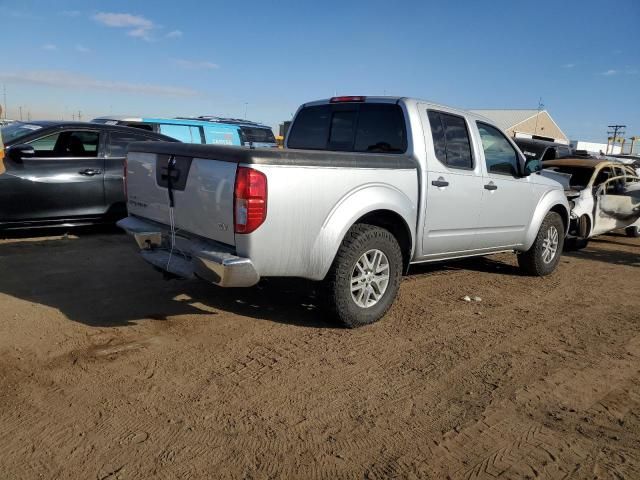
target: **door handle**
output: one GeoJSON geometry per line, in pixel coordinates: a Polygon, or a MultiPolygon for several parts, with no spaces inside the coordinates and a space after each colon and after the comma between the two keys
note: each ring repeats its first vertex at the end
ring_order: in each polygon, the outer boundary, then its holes
{"type": "Polygon", "coordinates": [[[440,177],[436,180],[433,180],[431,183],[432,185],[440,188],[443,187],[447,187],[449,184],[450,183],[443,178],[444,177],[440,177]]]}
{"type": "Polygon", "coordinates": [[[491,191],[499,189],[497,188],[499,187],[492,182],[489,182],[489,184],[484,185],[484,188],[491,191]]]}
{"type": "Polygon", "coordinates": [[[87,176],[91,176],[98,175],[102,173],[102,171],[98,169],[86,169],[78,172],[79,174],[87,176]]]}

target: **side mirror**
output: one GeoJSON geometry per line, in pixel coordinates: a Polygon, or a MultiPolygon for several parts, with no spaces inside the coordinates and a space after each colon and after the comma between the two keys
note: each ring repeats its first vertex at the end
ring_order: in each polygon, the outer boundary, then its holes
{"type": "Polygon", "coordinates": [[[31,157],[35,156],[35,152],[34,148],[30,145],[24,144],[18,144],[6,148],[5,152],[8,158],[16,162],[21,162],[25,158],[31,157]]]}
{"type": "Polygon", "coordinates": [[[525,162],[524,167],[524,171],[523,176],[528,176],[532,174],[541,170],[541,161],[537,159],[527,159],[525,162]]]}

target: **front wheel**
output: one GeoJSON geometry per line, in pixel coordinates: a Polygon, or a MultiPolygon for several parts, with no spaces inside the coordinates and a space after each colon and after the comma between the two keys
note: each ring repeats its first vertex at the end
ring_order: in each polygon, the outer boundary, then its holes
{"type": "Polygon", "coordinates": [[[365,224],[357,224],[350,229],[342,243],[324,283],[329,306],[338,319],[346,326],[352,328],[374,323],[383,317],[392,304],[398,292],[402,274],[402,253],[396,238],[387,230],[376,226],[365,224]]]}
{"type": "Polygon", "coordinates": [[[544,219],[534,242],[528,251],[518,254],[518,262],[521,269],[525,274],[536,276],[543,276],[548,275],[554,271],[559,262],[562,251],[564,240],[564,225],[562,219],[558,213],[554,212],[549,212],[544,219]]]}

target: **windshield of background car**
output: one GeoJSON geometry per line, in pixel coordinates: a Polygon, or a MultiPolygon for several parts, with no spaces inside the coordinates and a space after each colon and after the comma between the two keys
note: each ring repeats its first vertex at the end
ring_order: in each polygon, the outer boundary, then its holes
{"type": "Polygon", "coordinates": [[[407,134],[404,116],[400,105],[381,103],[337,103],[333,104],[305,107],[297,115],[289,133],[287,144],[288,148],[300,149],[401,154],[407,151],[407,134]]]}
{"type": "Polygon", "coordinates": [[[276,143],[275,138],[271,129],[267,128],[245,127],[240,127],[240,132],[243,144],[250,143],[276,143]]]}
{"type": "Polygon", "coordinates": [[[571,175],[569,182],[571,187],[577,189],[584,189],[588,184],[594,172],[594,167],[562,166],[555,166],[548,169],[557,172],[571,175]]]}
{"type": "Polygon", "coordinates": [[[520,142],[516,138],[515,143],[516,143],[527,160],[540,160],[545,151],[547,147],[539,145],[533,145],[528,143],[520,142]]]}
{"type": "Polygon", "coordinates": [[[15,122],[8,125],[1,127],[0,128],[4,144],[9,144],[14,143],[14,141],[31,133],[42,128],[42,126],[26,123],[15,122]]]}

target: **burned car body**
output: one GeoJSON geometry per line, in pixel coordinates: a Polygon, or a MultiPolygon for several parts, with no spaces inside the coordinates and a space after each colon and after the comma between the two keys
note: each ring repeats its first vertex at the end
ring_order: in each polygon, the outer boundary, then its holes
{"type": "Polygon", "coordinates": [[[586,246],[589,238],[618,229],[625,229],[628,236],[640,236],[640,178],[632,166],[600,159],[566,158],[543,162],[541,174],[552,178],[563,184],[572,209],[568,241],[578,248],[586,246]]]}

